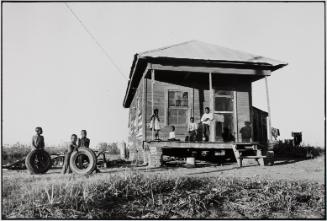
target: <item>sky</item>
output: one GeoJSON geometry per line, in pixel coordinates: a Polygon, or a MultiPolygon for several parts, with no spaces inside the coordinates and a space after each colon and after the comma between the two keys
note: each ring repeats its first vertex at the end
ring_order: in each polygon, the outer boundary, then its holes
{"type": "MultiPolygon", "coordinates": [[[[122,105],[127,85],[127,80],[135,53],[157,48],[194,39],[272,58],[288,62],[289,65],[272,73],[268,80],[270,97],[272,125],[280,129],[282,139],[291,138],[291,131],[302,131],[304,144],[324,146],[324,30],[323,3],[171,3],[96,3],[67,3],[123,73],[118,71],[95,42],[72,14],[64,3],[3,3],[3,144],[30,143],[36,126],[43,126],[46,145],[57,145],[69,140],[71,134],[86,129],[93,145],[102,142],[110,142],[127,140],[128,130],[128,111],[122,105]]],[[[253,105],[267,111],[264,79],[253,83],[253,105]]]]}

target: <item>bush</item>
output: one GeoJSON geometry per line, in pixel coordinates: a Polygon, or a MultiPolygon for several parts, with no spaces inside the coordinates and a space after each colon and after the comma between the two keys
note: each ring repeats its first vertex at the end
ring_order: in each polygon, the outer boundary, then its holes
{"type": "MultiPolygon", "coordinates": [[[[25,158],[27,155],[33,148],[29,145],[17,143],[13,145],[8,147],[3,147],[2,150],[2,164],[4,165],[11,164],[17,161],[25,159],[25,158]]],[[[50,155],[55,154],[63,154],[67,149],[67,145],[62,145],[60,146],[50,146],[45,147],[45,149],[50,155]]]]}
{"type": "Polygon", "coordinates": [[[280,157],[302,158],[315,157],[322,155],[324,155],[323,154],[325,150],[319,147],[307,146],[295,146],[291,143],[289,142],[285,142],[279,141],[278,143],[274,144],[274,146],[273,148],[275,156],[280,157]]]}
{"type": "Polygon", "coordinates": [[[17,143],[9,147],[3,147],[2,150],[2,164],[4,165],[13,163],[19,160],[20,160],[24,159],[31,150],[31,148],[29,145],[19,144],[21,143],[17,143]]]}
{"type": "Polygon", "coordinates": [[[113,142],[115,143],[109,143],[111,144],[103,142],[101,143],[99,143],[97,147],[99,150],[100,151],[105,151],[109,153],[110,154],[120,154],[120,151],[118,147],[117,143],[113,142]]]}

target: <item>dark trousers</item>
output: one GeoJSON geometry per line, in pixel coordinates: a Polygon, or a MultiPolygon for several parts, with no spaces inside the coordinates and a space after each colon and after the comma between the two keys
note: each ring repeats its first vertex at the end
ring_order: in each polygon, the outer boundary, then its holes
{"type": "Polygon", "coordinates": [[[196,132],[194,129],[193,131],[189,131],[189,138],[190,136],[189,141],[194,142],[192,141],[196,141],[196,132]]]}
{"type": "Polygon", "coordinates": [[[85,160],[88,158],[83,155],[79,155],[77,158],[79,167],[82,168],[83,168],[83,166],[84,160],[85,160]]]}
{"type": "Polygon", "coordinates": [[[67,152],[64,158],[64,162],[62,170],[62,174],[69,173],[71,173],[72,172],[70,167],[69,165],[70,159],[72,152],[67,152]]]}
{"type": "Polygon", "coordinates": [[[203,136],[205,139],[205,141],[209,141],[210,131],[210,126],[207,124],[202,124],[202,128],[203,136]]]}

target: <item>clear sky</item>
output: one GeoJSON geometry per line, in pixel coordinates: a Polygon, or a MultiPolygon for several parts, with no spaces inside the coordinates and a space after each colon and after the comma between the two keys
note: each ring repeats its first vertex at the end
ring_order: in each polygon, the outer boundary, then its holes
{"type": "MultiPolygon", "coordinates": [[[[324,145],[324,56],[323,3],[68,3],[71,7],[98,40],[126,76],[128,76],[134,53],[194,39],[264,56],[288,62],[288,66],[272,73],[269,84],[273,126],[280,129],[282,138],[291,138],[291,131],[302,131],[304,142],[314,145],[324,145]]],[[[9,144],[17,142],[29,143],[34,132],[35,126],[43,126],[46,144],[59,144],[68,140],[71,133],[78,133],[82,129],[88,130],[93,145],[102,141],[107,142],[127,140],[128,110],[122,107],[127,81],[108,60],[101,50],[73,16],[64,3],[4,3],[3,14],[3,125],[4,144],[9,144]]],[[[253,105],[266,110],[266,102],[264,80],[253,83],[253,105]]]]}

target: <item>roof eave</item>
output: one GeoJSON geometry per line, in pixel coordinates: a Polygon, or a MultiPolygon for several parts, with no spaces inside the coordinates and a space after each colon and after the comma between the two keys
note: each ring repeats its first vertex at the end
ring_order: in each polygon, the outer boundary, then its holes
{"type": "MultiPolygon", "coordinates": [[[[140,56],[139,54],[135,54],[134,56],[133,63],[131,68],[130,77],[124,99],[123,103],[123,107],[125,108],[129,108],[131,102],[129,101],[128,100],[132,93],[133,92],[131,86],[133,82],[135,75],[136,70],[137,72],[139,60],[141,59],[147,62],[151,62],[162,59],[167,59],[182,60],[186,61],[191,59],[180,59],[164,57],[160,57],[156,58],[154,57],[140,56]]],[[[224,61],[219,61],[205,60],[195,59],[195,60],[214,64],[231,65],[236,65],[241,67],[243,65],[248,65],[254,67],[258,67],[272,71],[272,72],[285,66],[289,64],[287,63],[283,63],[276,65],[275,66],[268,63],[256,62],[258,63],[250,62],[244,62],[224,61]]]]}

